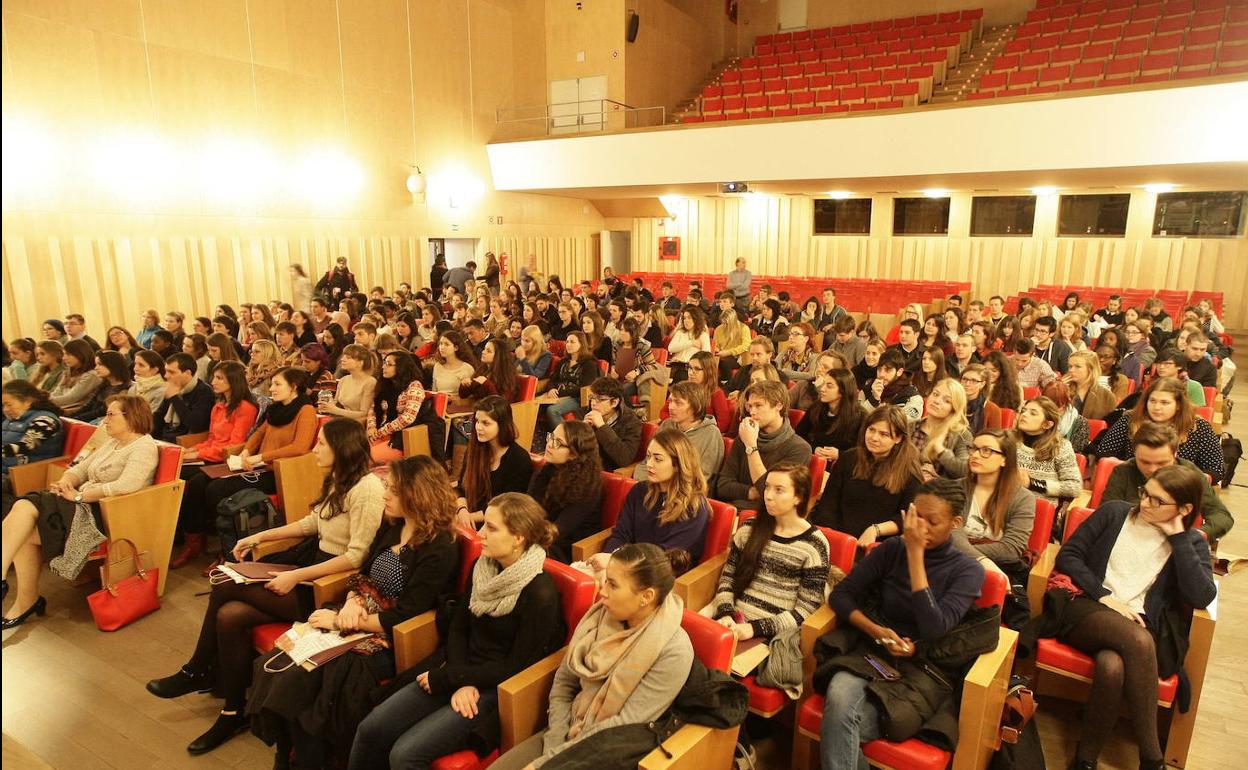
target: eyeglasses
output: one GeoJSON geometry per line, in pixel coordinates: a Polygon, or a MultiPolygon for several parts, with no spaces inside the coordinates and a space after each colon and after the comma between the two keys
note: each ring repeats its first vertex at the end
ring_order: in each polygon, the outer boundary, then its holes
{"type": "Polygon", "coordinates": [[[561,439],[552,436],[547,442],[547,446],[552,449],[565,449],[569,448],[569,444],[561,439]]]}
{"type": "Polygon", "coordinates": [[[690,365],[686,368],[691,372],[695,371],[700,372],[704,371],[703,366],[696,366],[690,365]]]}
{"type": "Polygon", "coordinates": [[[1174,501],[1167,501],[1161,498],[1155,496],[1147,492],[1145,486],[1138,487],[1138,493],[1141,506],[1155,507],[1158,508],[1176,505],[1174,501]]]}
{"type": "Polygon", "coordinates": [[[982,385],[984,382],[984,380],[979,378],[963,376],[960,379],[961,382],[971,384],[978,384],[982,385]]]}
{"type": "Polygon", "coordinates": [[[126,416],[124,412],[106,412],[104,417],[109,418],[113,418],[122,417],[126,416]]]}
{"type": "Polygon", "coordinates": [[[803,332],[798,330],[793,330],[789,332],[789,338],[796,337],[804,337],[808,336],[803,332]]]}
{"type": "Polygon", "coordinates": [[[591,402],[600,402],[609,401],[613,400],[613,396],[597,394],[592,394],[591,392],[590,399],[591,402]]]}
{"type": "Polygon", "coordinates": [[[995,454],[1004,457],[1005,453],[1000,450],[991,447],[983,446],[976,446],[972,448],[972,452],[977,456],[984,459],[988,459],[995,454]]]}

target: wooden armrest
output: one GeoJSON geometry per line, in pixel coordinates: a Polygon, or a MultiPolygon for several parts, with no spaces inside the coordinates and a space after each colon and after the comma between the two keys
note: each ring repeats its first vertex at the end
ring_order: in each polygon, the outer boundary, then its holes
{"type": "Polygon", "coordinates": [[[1068,512],[1071,508],[1080,507],[1090,507],[1089,504],[1092,492],[1090,489],[1084,489],[1075,497],[1066,509],[1068,512]]]}
{"type": "Polygon", "coordinates": [[[197,433],[180,435],[175,438],[175,442],[180,446],[184,448],[190,448],[208,439],[209,433],[205,431],[197,433]]]}
{"type": "Polygon", "coordinates": [[[834,629],[836,624],[836,616],[834,610],[826,603],[805,619],[800,630],[800,642],[803,670],[803,698],[808,697],[813,694],[813,676],[816,664],[814,653],[815,644],[820,637],[834,629]]]}
{"type": "Polygon", "coordinates": [[[591,386],[582,386],[580,390],[580,403],[582,407],[587,408],[590,406],[591,386]]]}
{"type": "Polygon", "coordinates": [[[698,612],[710,603],[715,594],[722,570],[727,560],[727,551],[715,555],[691,569],[677,579],[674,588],[675,593],[683,599],[687,610],[698,612]]]}
{"type": "Polygon", "coordinates": [[[615,469],[612,473],[628,479],[632,479],[636,469],[640,463],[634,463],[632,464],[615,469]]]}
{"type": "Polygon", "coordinates": [[[303,455],[278,459],[272,463],[276,488],[280,498],[285,523],[291,523],[301,519],[308,515],[313,501],[319,496],[323,480],[328,470],[318,466],[314,454],[308,453],[303,455]]]}
{"type": "Polygon", "coordinates": [[[589,557],[602,551],[605,543],[609,538],[612,532],[612,528],[608,528],[572,544],[572,555],[573,561],[586,561],[589,557]]]}
{"type": "Polygon", "coordinates": [[[392,638],[396,662],[396,673],[401,673],[433,654],[437,648],[439,640],[435,620],[435,611],[431,610],[393,626],[392,638]]]}
{"type": "Polygon", "coordinates": [[[1036,617],[1042,612],[1043,598],[1047,588],[1047,582],[1053,571],[1057,554],[1060,549],[1058,544],[1050,543],[1040,555],[1029,572],[1027,591],[1029,602],[1029,612],[1031,617],[1036,617]]]}
{"type": "Polygon", "coordinates": [[[997,648],[979,656],[964,681],[959,720],[959,740],[953,766],[955,770],[985,770],[991,755],[1000,747],[999,728],[1005,695],[1007,690],[1018,638],[1017,631],[1001,627],[997,648]]]}
{"type": "Polygon", "coordinates": [[[1194,733],[1194,726],[1209,660],[1211,644],[1216,624],[1217,598],[1205,609],[1198,609],[1193,612],[1189,638],[1189,648],[1184,660],[1184,669],[1189,677],[1190,689],[1190,707],[1185,713],[1173,708],[1170,728],[1165,742],[1165,756],[1168,766],[1181,767],[1185,764],[1194,733]]]}
{"type": "Polygon", "coordinates": [[[18,465],[9,468],[8,472],[14,495],[20,497],[35,491],[45,489],[52,481],[49,474],[53,467],[64,467],[72,458],[67,455],[60,457],[18,465]]]}
{"type": "Polygon", "coordinates": [[[140,552],[147,551],[153,567],[159,570],[158,593],[163,595],[185,481],[179,480],[149,487],[133,493],[105,498],[99,501],[104,528],[110,539],[127,539],[132,541],[140,552]]]}
{"type": "Polygon", "coordinates": [[[223,459],[233,456],[241,454],[245,446],[245,442],[228,446],[223,449],[223,459]]]}
{"type": "Polygon", "coordinates": [[[709,768],[726,768],[731,766],[739,728],[717,729],[699,725],[686,724],[661,745],[673,756],[669,759],[659,747],[647,754],[638,766],[642,770],[705,770],[709,768]]]}
{"type": "Polygon", "coordinates": [[[315,606],[319,608],[329,603],[341,601],[346,597],[348,580],[352,575],[356,574],[357,570],[348,570],[335,573],[318,578],[312,581],[315,602],[315,606]]]}
{"type": "Polygon", "coordinates": [[[431,456],[431,444],[427,425],[417,425],[405,429],[401,432],[404,457],[410,457],[420,455],[431,456]]]}
{"type": "Polygon", "coordinates": [[[501,750],[504,752],[533,735],[546,724],[548,713],[548,700],[554,677],[566,653],[566,647],[542,659],[501,683],[498,687],[499,708],[502,733],[501,750]]]}
{"type": "Polygon", "coordinates": [[[652,380],[649,386],[647,408],[647,417],[648,421],[657,422],[661,420],[661,413],[666,403],[668,391],[668,385],[656,383],[652,380]]]}
{"type": "Polygon", "coordinates": [[[283,538],[283,539],[267,541],[257,544],[255,548],[251,550],[251,558],[254,560],[259,560],[269,555],[293,548],[302,542],[303,538],[283,538]]]}
{"type": "Polygon", "coordinates": [[[512,413],[517,432],[517,440],[520,445],[527,450],[532,450],[532,441],[539,409],[539,404],[534,400],[512,403],[512,413]]]}

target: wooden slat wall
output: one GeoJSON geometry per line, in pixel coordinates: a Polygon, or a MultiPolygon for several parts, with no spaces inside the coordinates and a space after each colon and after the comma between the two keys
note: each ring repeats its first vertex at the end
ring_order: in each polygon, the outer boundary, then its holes
{"type": "MultiPolygon", "coordinates": [[[[746,257],[754,275],[836,276],[971,281],[975,296],[1006,295],[1040,284],[1070,284],[1100,286],[1224,291],[1224,321],[1230,329],[1248,326],[1248,238],[1204,239],[1167,239],[1146,237],[1152,219],[1132,214],[1126,238],[969,237],[969,196],[954,197],[949,237],[812,236],[813,200],[805,197],[693,198],[675,202],[676,219],[634,219],[631,234],[631,265],[636,271],[717,272],[730,270],[737,257],[746,257]],[[681,237],[681,261],[660,261],[656,255],[659,236],[681,237]]],[[[891,232],[891,200],[886,196],[875,198],[872,232],[891,232]]],[[[1047,211],[1037,210],[1036,232],[1052,232],[1055,204],[1047,211]]]]}

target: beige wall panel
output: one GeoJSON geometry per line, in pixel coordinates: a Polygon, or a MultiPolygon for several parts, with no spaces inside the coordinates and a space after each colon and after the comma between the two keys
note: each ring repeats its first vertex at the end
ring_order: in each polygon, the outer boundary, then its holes
{"type": "Polygon", "coordinates": [[[582,8],[578,10],[576,0],[546,0],[545,9],[546,20],[545,35],[547,68],[546,79],[552,81],[599,75],[606,75],[608,79],[608,98],[626,103],[625,64],[625,0],[596,0],[582,3],[582,8]],[[578,61],[578,53],[584,53],[584,61],[578,61]]]}
{"type": "MultiPolygon", "coordinates": [[[[338,84],[341,80],[336,2],[332,0],[249,0],[251,39],[255,62],[259,65],[285,70],[301,75],[338,84]]],[[[406,49],[401,60],[406,63],[406,49]]]]}
{"type": "Polygon", "coordinates": [[[114,34],[137,38],[142,38],[141,0],[4,0],[4,14],[19,14],[37,17],[69,25],[84,27],[114,34]]]}
{"type": "Polygon", "coordinates": [[[409,90],[406,68],[408,50],[406,30],[406,12],[404,0],[361,0],[353,2],[340,2],[339,9],[345,81],[351,86],[406,94],[409,90]]]}
{"type": "Polygon", "coordinates": [[[150,44],[201,53],[212,57],[232,59],[245,62],[250,60],[250,46],[248,37],[247,0],[143,0],[142,7],[147,39],[150,44]]]}
{"type": "Polygon", "coordinates": [[[90,104],[93,115],[105,124],[125,122],[149,124],[154,121],[152,94],[149,84],[147,59],[141,40],[100,32],[96,32],[93,39],[95,72],[91,93],[78,92],[85,104],[90,104]]]}
{"type": "MultiPolygon", "coordinates": [[[[3,16],[6,52],[12,71],[4,95],[6,107],[10,104],[38,105],[38,111],[46,118],[54,120],[82,119],[83,115],[83,94],[78,84],[94,82],[94,33],[88,28],[68,25],[36,17],[9,13],[6,4],[3,16]],[[47,56],[47,52],[57,52],[54,57],[47,56]]],[[[88,93],[86,113],[90,114],[95,104],[92,96],[88,93]]]]}
{"type": "Polygon", "coordinates": [[[256,106],[250,65],[244,61],[213,56],[194,51],[151,46],[149,51],[153,86],[160,128],[172,135],[185,135],[207,137],[226,130],[249,135],[255,132],[256,106]]]}

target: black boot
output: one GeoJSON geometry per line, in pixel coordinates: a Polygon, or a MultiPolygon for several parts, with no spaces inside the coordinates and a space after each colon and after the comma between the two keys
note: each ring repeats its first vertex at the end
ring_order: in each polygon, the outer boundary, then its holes
{"type": "Polygon", "coordinates": [[[221,713],[212,727],[189,744],[187,748],[188,752],[193,755],[198,755],[206,753],[218,747],[236,735],[246,730],[249,725],[249,719],[241,711],[231,714],[221,713]]]}
{"type": "Polygon", "coordinates": [[[149,681],[146,686],[147,690],[158,697],[169,699],[192,693],[208,693],[214,688],[210,672],[196,672],[189,666],[184,666],[174,675],[149,681]]]}

